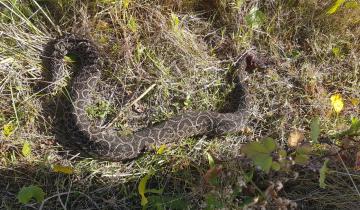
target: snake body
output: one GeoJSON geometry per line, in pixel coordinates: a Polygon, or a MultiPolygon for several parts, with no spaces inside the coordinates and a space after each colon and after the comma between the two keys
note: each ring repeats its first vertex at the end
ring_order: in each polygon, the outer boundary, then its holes
{"type": "MultiPolygon", "coordinates": [[[[73,35],[67,35],[51,41],[51,50],[46,53],[46,57],[51,75],[52,81],[56,81],[65,74],[63,73],[64,57],[69,54],[75,54],[80,60],[77,69],[69,83],[70,102],[63,114],[66,132],[74,143],[78,144],[88,153],[105,160],[118,161],[133,159],[137,157],[144,151],[150,149],[153,145],[157,146],[189,137],[197,135],[222,135],[226,133],[230,133],[239,132],[246,124],[247,115],[239,108],[230,113],[222,113],[210,111],[192,111],[184,113],[152,126],[141,129],[128,136],[118,136],[116,132],[108,129],[102,129],[94,124],[89,118],[85,109],[93,103],[92,94],[101,76],[102,58],[96,45],[87,39],[73,35]]],[[[236,102],[240,104],[244,98],[240,97],[236,102]]]]}

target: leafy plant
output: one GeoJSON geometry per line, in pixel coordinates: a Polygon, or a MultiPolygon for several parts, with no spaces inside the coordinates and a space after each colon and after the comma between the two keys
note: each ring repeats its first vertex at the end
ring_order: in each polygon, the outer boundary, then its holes
{"type": "Polygon", "coordinates": [[[311,146],[307,145],[303,145],[305,146],[298,147],[296,150],[295,155],[295,163],[304,165],[307,164],[310,157],[310,154],[312,150],[311,146]]]}
{"type": "Polygon", "coordinates": [[[330,135],[330,137],[334,139],[338,139],[345,136],[360,136],[360,120],[358,118],[354,117],[351,118],[351,123],[350,128],[347,129],[347,130],[337,133],[333,135],[330,135]]]}
{"type": "Polygon", "coordinates": [[[252,142],[248,144],[243,147],[243,151],[254,163],[257,166],[267,173],[269,172],[272,167],[274,170],[278,170],[280,167],[279,163],[275,162],[272,157],[271,155],[272,153],[276,148],[275,140],[271,138],[267,138],[259,142],[252,142]]]}
{"type": "Polygon", "coordinates": [[[27,187],[22,187],[17,196],[18,199],[20,203],[25,204],[29,203],[29,201],[33,198],[39,203],[43,201],[46,194],[40,187],[32,185],[31,185],[27,187]]]}
{"type": "Polygon", "coordinates": [[[140,180],[138,187],[138,192],[141,197],[141,207],[142,205],[145,210],[148,204],[149,204],[149,200],[145,195],[145,193],[151,192],[150,193],[162,194],[163,190],[164,189],[147,189],[146,186],[148,182],[148,181],[154,173],[155,172],[151,171],[142,178],[140,180]]]}

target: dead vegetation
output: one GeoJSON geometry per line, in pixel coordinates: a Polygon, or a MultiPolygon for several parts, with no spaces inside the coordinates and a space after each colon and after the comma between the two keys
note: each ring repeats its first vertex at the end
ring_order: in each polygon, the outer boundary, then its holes
{"type": "Polygon", "coordinates": [[[326,14],[333,5],[327,1],[261,1],[225,0],[125,0],[119,1],[105,0],[83,1],[64,0],[52,1],[14,1],[0,0],[0,183],[0,209],[142,209],[138,187],[145,174],[152,174],[146,185],[148,202],[147,209],[230,209],[253,208],[353,209],[359,206],[359,176],[358,135],[345,134],[334,140],[331,136],[349,128],[351,117],[359,118],[359,45],[359,3],[348,0],[332,14],[326,14]],[[186,139],[160,152],[148,152],[138,159],[127,163],[111,163],[80,156],[57,142],[52,131],[51,118],[44,114],[43,102],[54,97],[47,91],[49,83],[39,89],[38,84],[44,82],[42,65],[40,57],[44,46],[49,40],[65,33],[77,33],[92,39],[101,49],[109,63],[99,90],[99,104],[91,113],[96,117],[107,115],[121,133],[127,133],[160,121],[187,110],[219,110],[230,88],[225,77],[231,66],[246,50],[253,48],[269,57],[273,64],[267,70],[244,73],[243,82],[247,87],[251,102],[251,120],[247,129],[241,134],[211,139],[204,137],[186,139]],[[278,143],[272,157],[281,163],[280,149],[284,149],[289,156],[297,149],[288,145],[288,139],[309,143],[312,138],[311,123],[316,116],[320,119],[321,133],[318,139],[328,143],[311,144],[313,152],[308,163],[282,166],[283,170],[264,173],[249,160],[240,149],[245,143],[271,137],[278,143]],[[21,188],[30,185],[40,186],[46,194],[41,203],[33,199],[26,204],[19,203],[17,196],[21,188]],[[319,186],[319,171],[325,158],[330,158],[325,190],[319,186]],[[334,113],[330,98],[335,94],[341,94],[345,103],[341,113],[334,113]],[[71,173],[55,172],[54,166],[69,167],[71,173]]]}

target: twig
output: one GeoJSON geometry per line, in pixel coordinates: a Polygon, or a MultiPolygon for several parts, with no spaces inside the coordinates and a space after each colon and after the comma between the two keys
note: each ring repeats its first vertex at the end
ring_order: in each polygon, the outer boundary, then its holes
{"type": "MultiPolygon", "coordinates": [[[[145,90],[145,92],[144,92],[137,98],[135,100],[125,107],[125,110],[129,108],[135,104],[139,101],[149,92],[156,86],[156,84],[152,84],[150,87],[145,90]]],[[[119,113],[106,127],[106,129],[110,127],[121,117],[122,113],[123,112],[119,112],[119,113]]]]}

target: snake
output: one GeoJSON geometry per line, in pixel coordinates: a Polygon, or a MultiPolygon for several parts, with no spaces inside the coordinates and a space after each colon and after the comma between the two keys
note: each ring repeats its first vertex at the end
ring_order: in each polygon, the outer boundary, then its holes
{"type": "MultiPolygon", "coordinates": [[[[96,44],[92,41],[82,36],[72,34],[68,34],[51,40],[47,45],[47,49],[43,56],[47,63],[46,67],[50,74],[50,82],[56,82],[64,76],[64,57],[68,55],[75,55],[78,59],[76,67],[67,86],[69,90],[66,99],[62,99],[63,113],[60,114],[62,119],[56,123],[63,123],[64,135],[73,143],[80,146],[81,150],[90,155],[104,160],[115,161],[125,161],[134,159],[144,152],[160,146],[166,144],[172,143],[190,137],[203,135],[220,136],[225,134],[238,133],[245,127],[248,119],[248,114],[241,104],[244,104],[245,98],[243,91],[243,87],[239,81],[235,83],[231,102],[235,104],[235,108],[229,112],[205,111],[188,111],[155,124],[138,130],[129,135],[119,136],[117,132],[113,129],[105,129],[97,125],[89,118],[86,108],[94,104],[94,99],[93,95],[100,80],[104,63],[104,58],[96,44]]],[[[258,60],[251,55],[246,55],[240,58],[238,63],[241,68],[247,68],[250,66],[260,66],[258,60]]]]}

